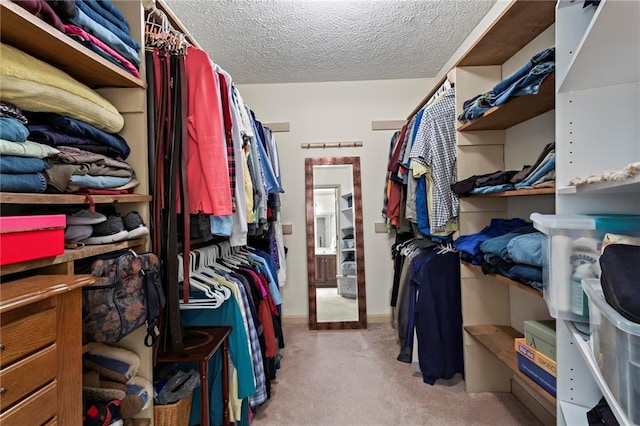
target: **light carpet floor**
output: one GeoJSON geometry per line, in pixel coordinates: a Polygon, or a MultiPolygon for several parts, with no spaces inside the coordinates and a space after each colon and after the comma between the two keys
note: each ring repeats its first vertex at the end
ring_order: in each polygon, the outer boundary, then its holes
{"type": "Polygon", "coordinates": [[[507,393],[465,393],[463,380],[458,377],[450,381],[438,381],[434,387],[423,383],[420,373],[412,373],[410,365],[397,361],[396,331],[386,324],[371,324],[367,330],[309,331],[304,324],[284,324],[286,348],[281,351],[283,356],[276,380],[272,382],[272,398],[258,409],[253,422],[254,426],[315,425],[436,425],[440,426],[473,425],[501,426],[505,425],[540,425],[538,421],[515,397],[507,393]]]}
{"type": "Polygon", "coordinates": [[[337,288],[316,288],[316,304],[317,322],[358,321],[358,309],[356,299],[346,298],[338,295],[337,288]]]}

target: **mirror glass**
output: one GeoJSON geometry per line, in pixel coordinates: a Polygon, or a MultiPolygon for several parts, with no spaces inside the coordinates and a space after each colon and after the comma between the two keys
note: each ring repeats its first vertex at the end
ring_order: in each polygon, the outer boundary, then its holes
{"type": "MultiPolygon", "coordinates": [[[[364,276],[363,265],[359,265],[358,258],[364,256],[358,256],[358,246],[363,246],[356,236],[356,226],[361,227],[361,214],[356,214],[356,204],[361,210],[359,171],[349,162],[349,158],[335,159],[307,159],[330,164],[311,164],[310,188],[311,200],[307,200],[307,219],[312,218],[312,236],[308,234],[308,239],[313,242],[311,257],[310,265],[314,274],[309,274],[310,326],[314,328],[360,328],[361,322],[366,325],[365,314],[360,315],[360,310],[364,308],[363,294],[360,296],[359,281],[359,269],[364,276]],[[356,191],[354,175],[358,175],[356,191]]],[[[362,275],[362,287],[364,283],[362,275]]]]}

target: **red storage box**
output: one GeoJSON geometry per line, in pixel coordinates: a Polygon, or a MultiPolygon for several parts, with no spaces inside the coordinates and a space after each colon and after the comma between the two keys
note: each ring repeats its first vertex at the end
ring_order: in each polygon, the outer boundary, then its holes
{"type": "Polygon", "coordinates": [[[0,265],[5,265],[37,259],[60,255],[64,253],[64,234],[66,223],[66,215],[38,215],[36,216],[14,216],[0,217],[0,265]]]}

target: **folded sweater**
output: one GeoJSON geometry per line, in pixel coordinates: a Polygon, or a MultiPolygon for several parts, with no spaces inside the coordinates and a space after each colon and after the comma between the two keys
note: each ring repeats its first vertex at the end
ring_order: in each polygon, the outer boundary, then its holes
{"type": "Polygon", "coordinates": [[[0,57],[2,57],[2,67],[0,67],[0,77],[3,83],[0,87],[0,98],[24,110],[40,112],[54,112],[81,120],[107,132],[116,133],[124,127],[124,118],[112,104],[90,88],[79,82],[64,72],[11,46],[0,42],[0,57]]]}

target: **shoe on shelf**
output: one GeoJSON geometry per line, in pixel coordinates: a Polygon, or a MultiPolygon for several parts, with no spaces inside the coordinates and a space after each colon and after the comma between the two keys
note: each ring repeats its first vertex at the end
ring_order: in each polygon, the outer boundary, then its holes
{"type": "Polygon", "coordinates": [[[88,245],[106,244],[118,242],[127,239],[128,233],[124,226],[122,217],[118,215],[110,215],[106,221],[93,226],[93,233],[90,237],[82,241],[84,243],[88,245]]]}
{"type": "Polygon", "coordinates": [[[108,218],[102,214],[97,212],[93,213],[87,208],[75,212],[71,214],[66,214],[66,225],[93,225],[105,222],[108,218]]]}
{"type": "Polygon", "coordinates": [[[141,217],[138,212],[133,211],[126,214],[123,219],[125,229],[127,230],[128,234],[126,238],[128,240],[141,238],[150,234],[149,229],[145,226],[143,221],[141,217]]]}
{"type": "Polygon", "coordinates": [[[78,242],[90,237],[93,232],[93,227],[89,225],[68,225],[65,230],[64,239],[66,243],[78,242]]]}

